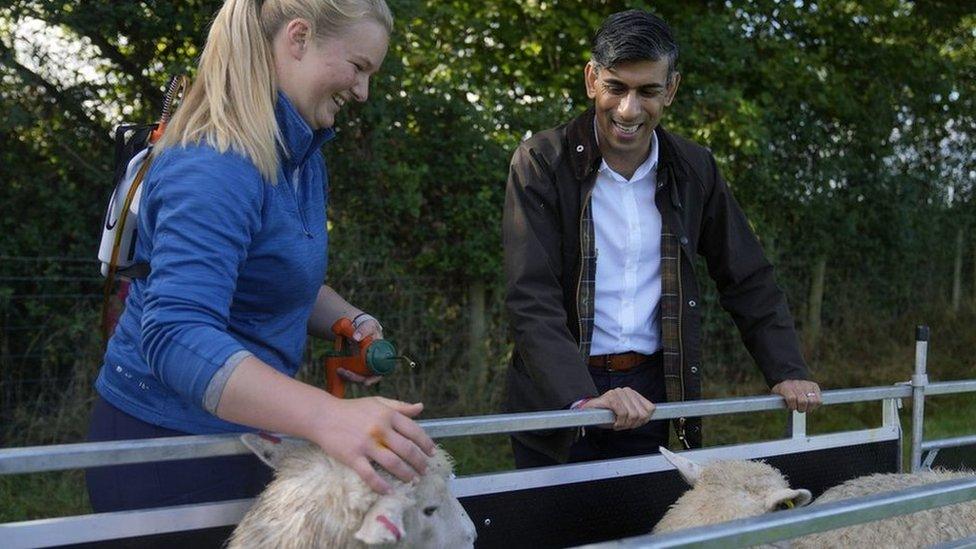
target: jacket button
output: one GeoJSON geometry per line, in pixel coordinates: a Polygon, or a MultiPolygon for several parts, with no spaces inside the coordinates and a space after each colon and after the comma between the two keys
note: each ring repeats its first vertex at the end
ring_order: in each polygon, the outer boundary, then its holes
{"type": "Polygon", "coordinates": [[[688,303],[690,307],[694,308],[697,306],[697,302],[694,300],[690,300],[688,303]]]}
{"type": "Polygon", "coordinates": [[[576,151],[579,153],[583,152],[584,151],[584,147],[583,145],[579,145],[576,147],[576,151]]]}
{"type": "Polygon", "coordinates": [[[691,373],[696,374],[698,373],[698,367],[696,366],[692,366],[690,369],[691,373]]]}
{"type": "Polygon", "coordinates": [[[687,237],[681,237],[680,239],[680,243],[683,245],[687,245],[688,244],[688,240],[687,237]]]}

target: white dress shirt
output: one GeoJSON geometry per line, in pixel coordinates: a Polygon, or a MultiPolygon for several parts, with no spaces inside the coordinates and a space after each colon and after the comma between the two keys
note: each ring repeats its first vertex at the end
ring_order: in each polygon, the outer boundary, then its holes
{"type": "Polygon", "coordinates": [[[658,144],[656,135],[652,134],[650,154],[629,180],[612,170],[604,160],[600,166],[591,200],[597,255],[595,283],[594,328],[590,355],[599,355],[634,351],[650,355],[661,347],[660,325],[657,320],[661,291],[661,265],[660,250],[662,219],[655,202],[658,144]]]}

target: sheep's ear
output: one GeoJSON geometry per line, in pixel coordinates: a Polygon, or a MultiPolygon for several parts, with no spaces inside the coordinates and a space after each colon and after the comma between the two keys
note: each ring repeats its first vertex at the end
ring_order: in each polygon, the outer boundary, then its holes
{"type": "Polygon", "coordinates": [[[766,510],[773,511],[786,510],[807,505],[812,499],[811,493],[805,489],[787,489],[778,490],[766,498],[766,510]]]}
{"type": "Polygon", "coordinates": [[[412,499],[402,494],[393,494],[380,497],[367,512],[359,529],[355,534],[355,538],[368,545],[378,545],[398,542],[404,535],[403,516],[404,510],[413,503],[412,499]]]}
{"type": "Polygon", "coordinates": [[[245,434],[240,437],[243,444],[253,452],[262,461],[274,469],[277,469],[282,457],[285,453],[288,445],[281,439],[275,436],[262,432],[245,434]]]}
{"type": "Polygon", "coordinates": [[[674,453],[663,447],[659,447],[660,452],[671,464],[675,466],[683,478],[689,485],[694,486],[701,475],[702,467],[698,464],[688,459],[674,453]]]}

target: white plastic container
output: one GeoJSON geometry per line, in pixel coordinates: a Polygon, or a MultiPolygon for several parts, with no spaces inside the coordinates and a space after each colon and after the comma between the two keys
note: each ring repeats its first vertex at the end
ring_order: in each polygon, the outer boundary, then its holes
{"type": "Polygon", "coordinates": [[[134,256],[136,246],[139,204],[142,190],[141,178],[136,182],[136,178],[147,159],[151,148],[146,148],[135,155],[129,162],[125,173],[116,187],[107,208],[98,255],[102,276],[108,276],[111,259],[117,236],[121,232],[117,260],[117,275],[127,277],[127,271],[135,265],[134,256]],[[137,185],[124,222],[120,222],[122,217],[122,211],[127,197],[134,184],[137,185]]]}

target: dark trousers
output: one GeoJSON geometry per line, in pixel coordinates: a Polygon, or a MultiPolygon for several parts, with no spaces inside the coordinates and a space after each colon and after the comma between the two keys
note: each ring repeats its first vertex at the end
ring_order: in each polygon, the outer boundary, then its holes
{"type": "MultiPolygon", "coordinates": [[[[570,447],[569,463],[610,459],[657,453],[660,446],[667,446],[669,437],[669,420],[648,421],[644,426],[635,429],[618,431],[606,428],[592,427],[585,428],[585,434],[570,447]]],[[[645,362],[626,372],[608,371],[604,369],[588,367],[600,395],[613,388],[630,387],[655,404],[666,402],[666,392],[661,353],[658,352],[645,362]]],[[[527,468],[557,465],[557,461],[528,447],[513,437],[512,444],[516,467],[520,469],[527,468]]]]}
{"type": "MultiPolygon", "coordinates": [[[[241,455],[90,468],[85,473],[91,505],[95,513],[227,500],[254,497],[272,478],[273,471],[253,455],[241,455]]],[[[130,416],[98,397],[93,408],[88,437],[90,442],[182,436],[190,434],[153,425],[130,416]]]]}

